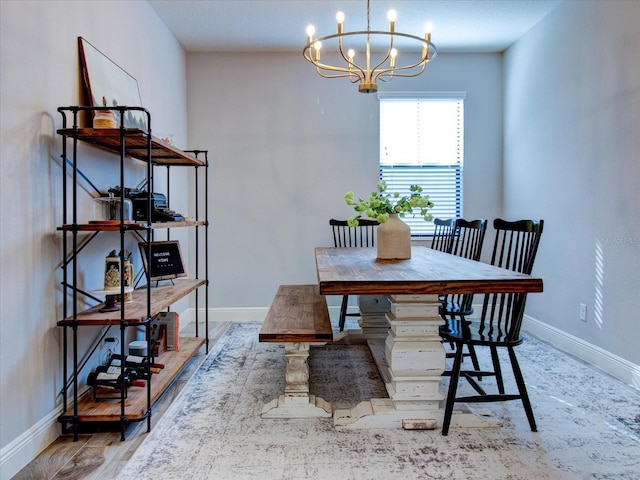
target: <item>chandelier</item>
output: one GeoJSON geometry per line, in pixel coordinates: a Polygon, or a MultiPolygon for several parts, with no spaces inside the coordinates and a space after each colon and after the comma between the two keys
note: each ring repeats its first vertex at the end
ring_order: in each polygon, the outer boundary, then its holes
{"type": "Polygon", "coordinates": [[[315,29],[312,24],[306,28],[307,42],[303,50],[304,58],[314,65],[318,74],[325,78],[337,78],[346,77],[353,83],[359,82],[359,91],[365,93],[377,92],[377,81],[387,82],[396,77],[411,77],[419,75],[424,71],[427,63],[436,57],[437,51],[431,40],[430,26],[427,26],[425,36],[421,37],[395,31],[396,12],[392,9],[388,11],[389,31],[370,30],[370,1],[367,0],[367,31],[344,32],[343,25],[345,17],[343,11],[336,14],[337,33],[314,39],[315,29]],[[338,58],[339,64],[332,65],[321,61],[321,51],[338,51],[342,59],[338,58]],[[395,39],[407,39],[410,46],[401,56],[394,44],[395,39]],[[372,39],[381,40],[387,47],[379,48],[377,42],[372,46],[372,39]],[[331,48],[324,48],[327,43],[331,48]],[[353,44],[354,48],[348,48],[353,44]]]}

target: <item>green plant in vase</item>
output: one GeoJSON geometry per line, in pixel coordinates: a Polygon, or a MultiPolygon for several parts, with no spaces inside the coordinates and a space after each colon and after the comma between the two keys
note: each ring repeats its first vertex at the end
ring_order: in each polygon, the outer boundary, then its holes
{"type": "Polygon", "coordinates": [[[364,200],[360,198],[356,202],[354,193],[350,191],[345,194],[345,199],[347,204],[353,206],[358,215],[348,218],[349,225],[353,227],[358,226],[358,220],[364,215],[377,221],[382,224],[388,221],[390,215],[397,214],[402,218],[411,213],[415,217],[418,211],[420,215],[426,221],[431,221],[434,217],[427,211],[435,206],[429,199],[429,195],[423,194],[423,187],[414,184],[410,186],[410,194],[401,196],[398,192],[391,193],[387,192],[387,185],[386,181],[379,181],[377,185],[377,191],[371,193],[368,199],[364,200]]]}
{"type": "Polygon", "coordinates": [[[356,227],[363,215],[378,221],[380,225],[377,230],[377,260],[405,260],[411,258],[411,236],[410,227],[398,217],[404,217],[409,213],[416,217],[418,210],[421,217],[426,221],[430,221],[434,217],[427,211],[435,205],[429,200],[429,196],[422,193],[423,189],[418,185],[410,185],[410,194],[401,196],[398,192],[392,193],[387,192],[387,185],[384,180],[377,183],[377,191],[372,193],[367,200],[360,199],[356,202],[354,192],[348,192],[345,196],[346,203],[354,208],[357,215],[348,219],[348,224],[352,227],[356,227]]]}

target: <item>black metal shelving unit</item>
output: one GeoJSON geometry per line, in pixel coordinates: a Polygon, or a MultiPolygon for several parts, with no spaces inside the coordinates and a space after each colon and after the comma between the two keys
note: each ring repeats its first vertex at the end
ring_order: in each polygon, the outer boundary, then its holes
{"type": "MultiPolygon", "coordinates": [[[[62,116],[62,128],[57,132],[62,138],[62,185],[63,205],[62,224],[58,229],[62,234],[62,260],[63,319],[56,323],[63,328],[63,412],[59,419],[65,432],[72,430],[76,441],[81,423],[100,422],[118,422],[121,427],[121,440],[125,440],[126,427],[131,423],[147,419],[147,430],[151,429],[151,415],[153,404],[171,384],[203,344],[208,354],[208,289],[209,285],[208,244],[208,150],[179,150],[169,143],[151,136],[151,114],[142,107],[93,107],[71,106],[57,108],[62,116]],[[101,232],[120,235],[120,264],[124,265],[125,237],[132,234],[147,245],[149,258],[156,231],[165,230],[169,239],[171,228],[195,228],[195,278],[172,280],[169,285],[155,286],[147,278],[146,285],[133,291],[131,302],[121,302],[119,311],[103,311],[101,302],[88,309],[79,310],[80,296],[101,301],[78,286],[78,255],[101,232]],[[80,391],[82,384],[80,375],[85,364],[80,361],[78,347],[78,331],[84,326],[118,326],[120,331],[120,355],[126,356],[126,332],[128,327],[144,327],[150,359],[146,366],[147,382],[144,391],[127,389],[123,374],[117,399],[111,400],[94,400],[89,390],[80,391]],[[81,222],[78,217],[79,181],[83,179],[100,192],[79,169],[78,143],[88,144],[119,156],[120,191],[119,222],[81,222]],[[152,193],[154,189],[154,168],[167,168],[166,195],[171,191],[169,168],[173,166],[194,168],[195,216],[182,221],[152,222],[152,193]],[[191,293],[195,294],[195,337],[181,339],[181,350],[161,354],[165,369],[152,375],[149,365],[154,363],[150,332],[151,319],[158,313],[169,309],[172,304],[191,293]],[[125,161],[128,157],[146,162],[147,212],[145,221],[125,220],[125,161]],[[111,110],[119,121],[117,128],[82,128],[80,121],[100,110],[111,110]],[[199,292],[201,288],[205,291],[205,331],[203,339],[199,331],[199,292]],[[124,119],[132,113],[143,120],[144,128],[128,128],[124,119]],[[200,249],[204,250],[204,272],[200,271],[200,249]],[[199,186],[204,183],[204,200],[200,199],[199,186]],[[204,181],[198,176],[203,169],[205,173],[204,181]],[[71,366],[68,360],[70,349],[72,353],[71,366]],[[204,213],[200,207],[204,202],[204,213]]],[[[125,298],[124,268],[121,268],[120,297],[125,298]]],[[[94,344],[93,353],[108,332],[108,327],[94,344]]]]}

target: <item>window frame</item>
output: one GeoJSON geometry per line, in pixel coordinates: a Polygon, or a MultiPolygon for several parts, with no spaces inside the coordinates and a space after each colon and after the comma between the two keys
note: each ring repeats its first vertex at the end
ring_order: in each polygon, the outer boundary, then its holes
{"type": "MultiPolygon", "coordinates": [[[[387,181],[390,193],[398,191],[404,194],[404,188],[408,192],[409,185],[413,183],[419,184],[425,188],[425,193],[429,194],[436,207],[429,212],[435,217],[446,218],[458,218],[463,217],[463,182],[464,160],[464,101],[466,97],[466,92],[453,91],[449,92],[378,92],[377,97],[380,103],[379,131],[380,135],[379,160],[379,171],[380,179],[387,181]],[[450,101],[455,102],[460,111],[461,118],[456,129],[456,150],[451,154],[456,163],[445,163],[441,164],[429,163],[382,163],[386,157],[384,142],[382,102],[394,100],[437,101],[450,101]],[[446,190],[441,191],[440,187],[449,188],[455,185],[455,191],[446,190]],[[415,179],[405,177],[415,175],[415,179]],[[423,176],[430,177],[426,182],[423,176]],[[430,194],[429,182],[432,186],[430,194]]],[[[419,217],[413,218],[408,214],[403,220],[412,227],[412,239],[427,239],[433,236],[434,225],[431,221],[427,223],[419,217]]],[[[416,156],[420,157],[420,151],[416,150],[416,156]]]]}

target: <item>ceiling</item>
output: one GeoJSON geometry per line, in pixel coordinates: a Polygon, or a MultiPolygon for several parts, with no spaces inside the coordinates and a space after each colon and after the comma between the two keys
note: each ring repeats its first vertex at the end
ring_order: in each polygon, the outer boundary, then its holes
{"type": "MultiPolygon", "coordinates": [[[[335,13],[341,9],[345,14],[345,31],[366,29],[366,0],[148,0],[151,6],[187,52],[280,52],[301,51],[306,42],[305,29],[309,23],[315,25],[318,36],[333,34],[336,30],[335,13]]],[[[392,8],[397,11],[396,31],[422,36],[427,22],[433,22],[432,41],[440,52],[501,52],[510,46],[560,3],[567,0],[371,0],[371,30],[387,30],[386,11],[392,8]]]]}

